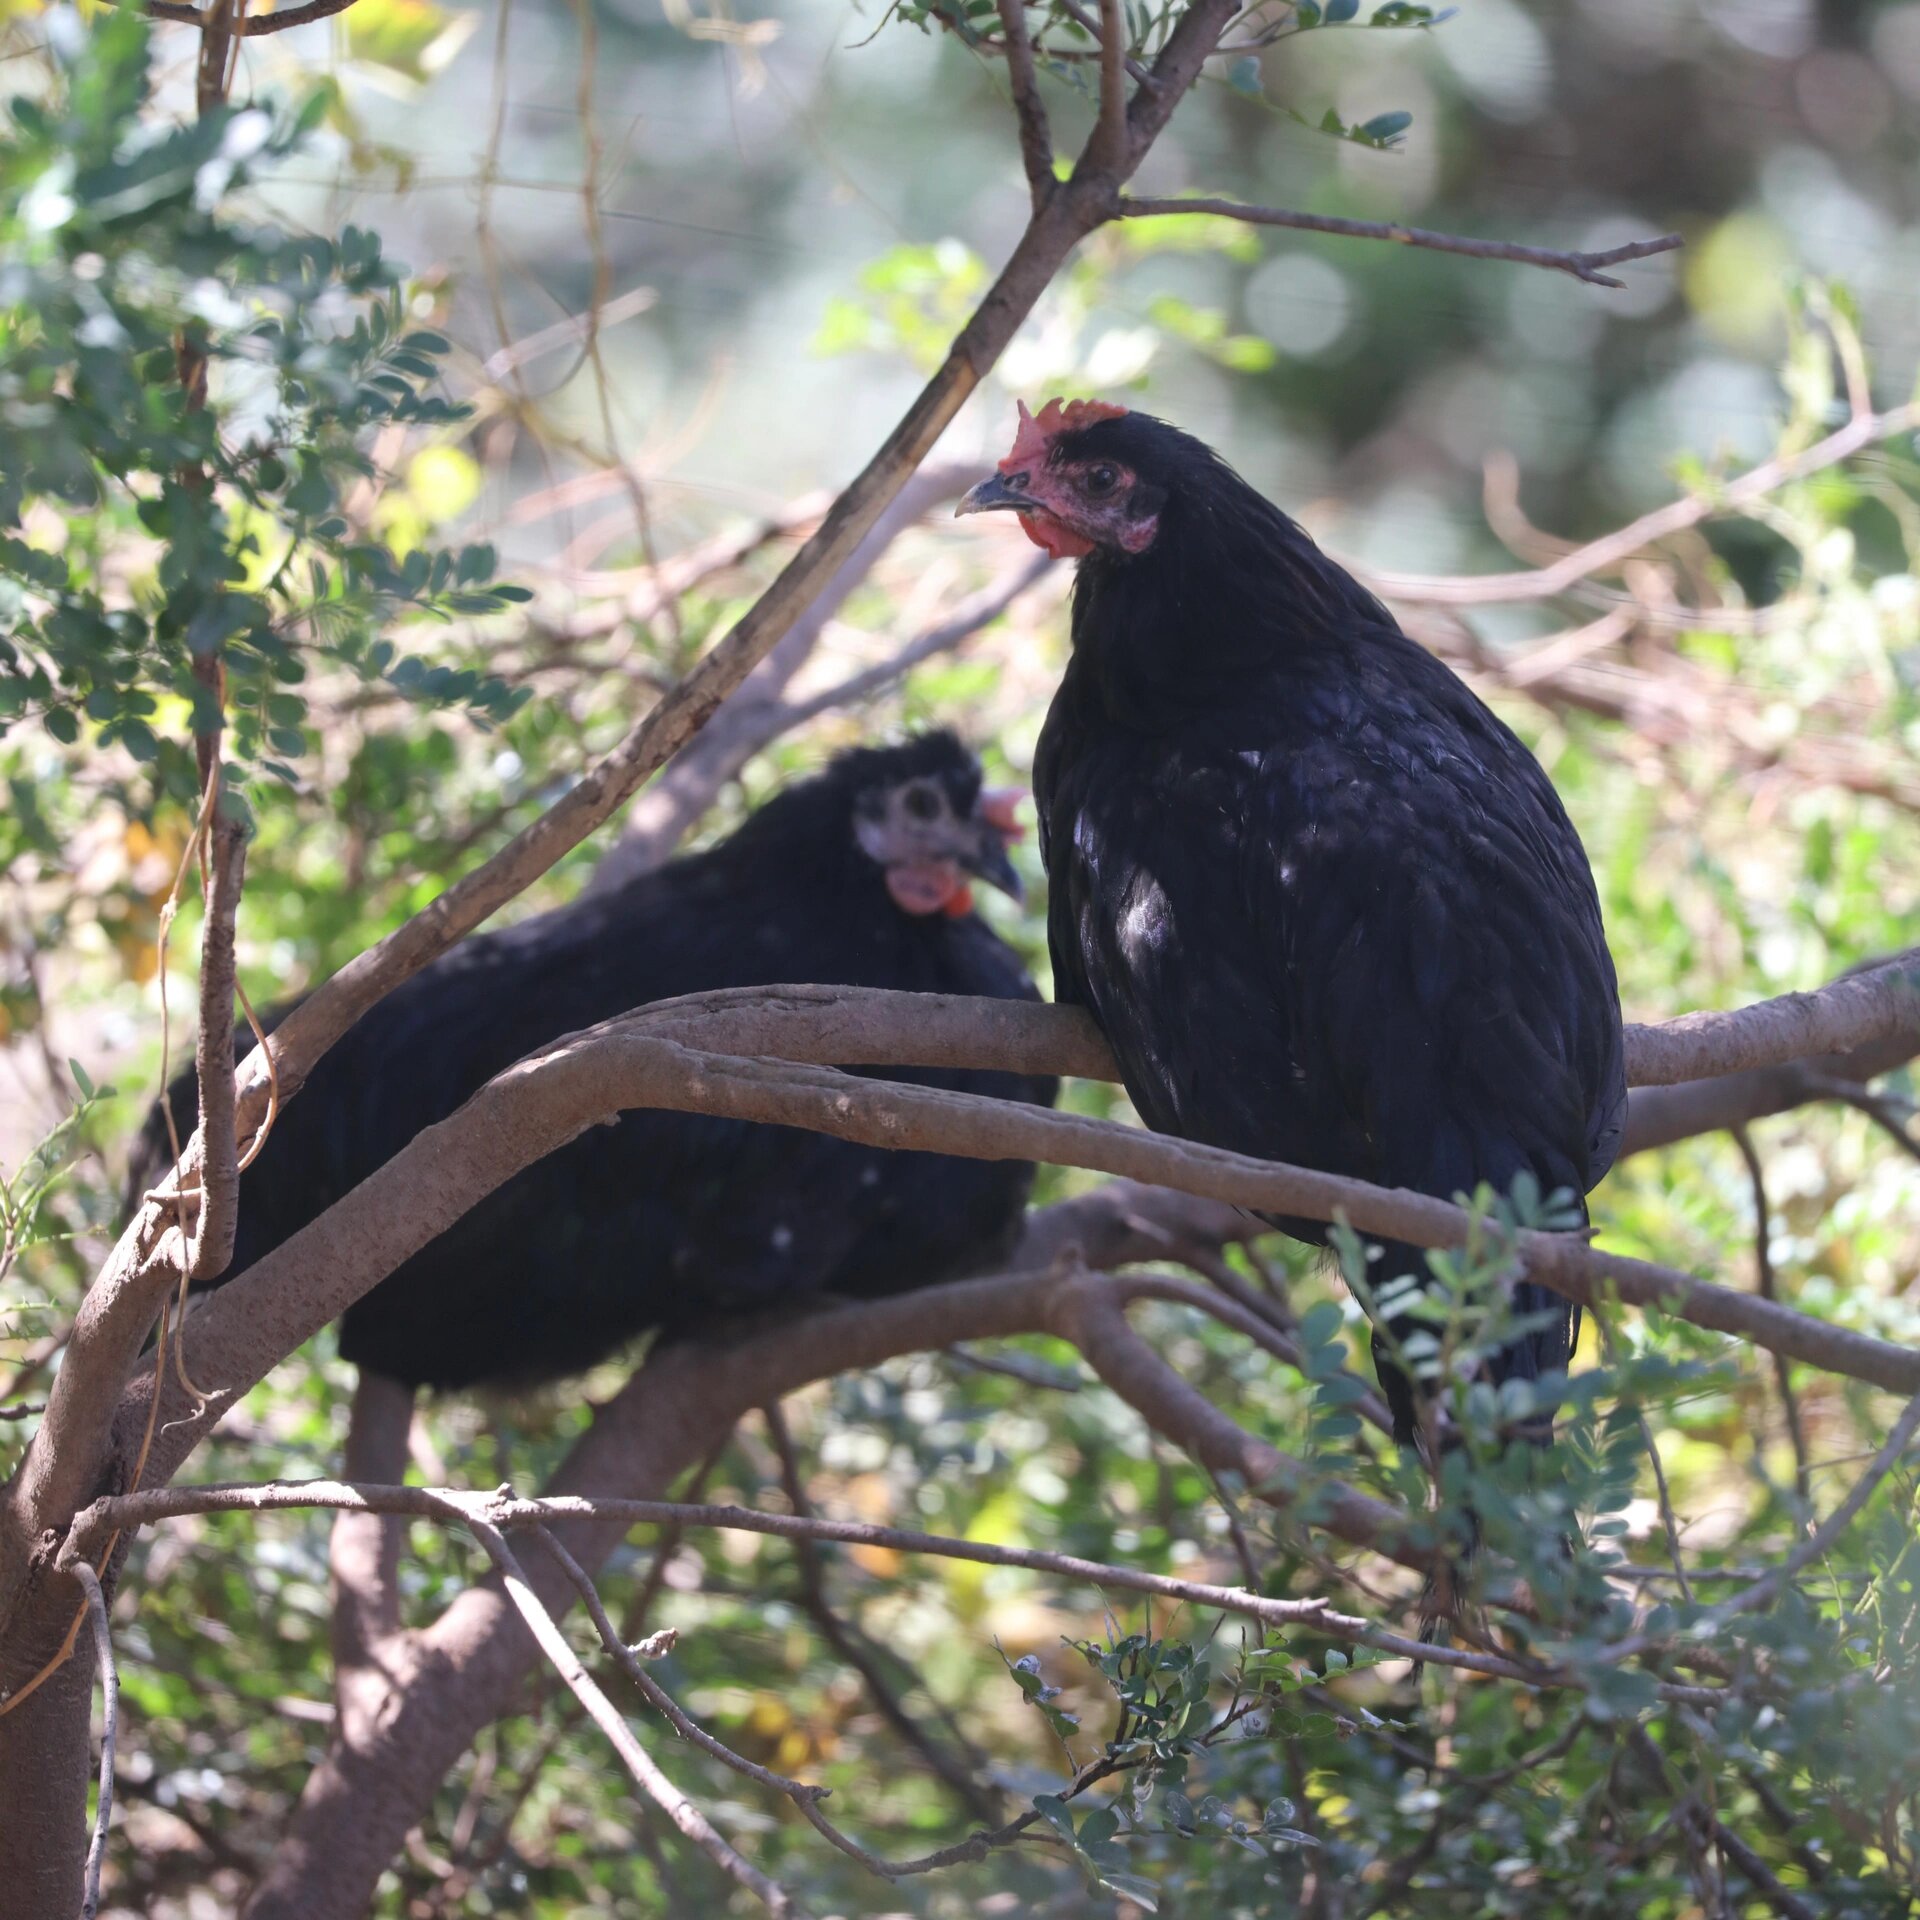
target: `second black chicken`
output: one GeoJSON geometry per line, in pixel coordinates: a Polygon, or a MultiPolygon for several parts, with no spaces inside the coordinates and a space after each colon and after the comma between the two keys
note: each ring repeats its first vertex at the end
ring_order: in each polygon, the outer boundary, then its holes
{"type": "MultiPolygon", "coordinates": [[[[950,733],[932,732],[897,747],[853,750],[768,801],[726,840],[607,892],[462,944],[381,1001],[322,1060],[242,1180],[233,1278],[277,1247],[508,1065],[565,1035],[657,1000],[697,991],[781,983],[842,984],[1009,999],[1038,997],[1018,958],[971,909],[970,877],[1018,891],[1006,844],[1015,834],[1011,796],[983,791],[979,766],[950,733]]],[[[831,1294],[870,1298],[934,1284],[992,1265],[1015,1241],[1033,1175],[1030,1165],[874,1149],[805,1131],[703,1116],[640,1110],[588,1133],[516,1175],[352,1306],[341,1320],[340,1350],[353,1363],[417,1387],[528,1384],[584,1370],[647,1328],[678,1332],[718,1316],[831,1294]]],[[[1049,1105],[1054,1081],[989,1072],[886,1070],[885,1077],[1049,1105]]],[[[166,1162],[164,1122],[156,1108],[143,1135],[136,1186],[166,1162]]],[[[180,1126],[193,1125],[196,1087],[190,1070],[169,1090],[180,1126]]]]}

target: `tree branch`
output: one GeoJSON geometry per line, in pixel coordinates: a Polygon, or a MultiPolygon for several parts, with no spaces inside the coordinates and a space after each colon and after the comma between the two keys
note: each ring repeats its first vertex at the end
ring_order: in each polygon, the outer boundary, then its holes
{"type": "Polygon", "coordinates": [[[502,1534],[477,1510],[464,1502],[440,1501],[435,1511],[452,1509],[495,1564],[508,1595],[551,1664],[614,1747],[633,1779],[682,1833],[735,1882],[753,1894],[776,1920],[809,1920],[805,1911],[785,1888],[755,1868],[730,1845],[694,1803],[677,1788],[641,1746],[623,1717],[589,1674],[560,1631],[502,1534]]]}
{"type": "Polygon", "coordinates": [[[1100,69],[1097,126],[1087,152],[1099,166],[1116,171],[1123,165],[1128,145],[1126,80],[1127,32],[1120,0],[1100,0],[1100,69]]]}
{"type": "MultiPolygon", "coordinates": [[[[1000,1811],[973,1771],[931,1737],[907,1711],[865,1643],[835,1612],[827,1592],[819,1558],[811,1539],[798,1537],[792,1542],[804,1607],[835,1654],[860,1676],[882,1717],[974,1818],[985,1821],[998,1819],[1000,1811]]],[[[792,1513],[802,1518],[814,1518],[791,1433],[778,1402],[771,1402],[761,1411],[779,1461],[781,1480],[792,1513]]]]}
{"type": "Polygon", "coordinates": [[[997,616],[1045,567],[1021,569],[1018,586],[1002,594],[999,583],[957,606],[948,620],[912,641],[898,656],[803,703],[785,703],[780,696],[811,657],[823,630],[848,596],[863,582],[895,539],[935,506],[961,492],[968,471],[944,467],[917,474],[790,632],[715,714],[703,731],[635,801],[623,834],[597,864],[586,890],[590,895],[614,888],[664,863],[755,754],[817,714],[852,703],[889,684],[919,661],[958,643],[997,616]]]}
{"type": "MultiPolygon", "coordinates": [[[[282,1100],[296,1096],[313,1064],[369,1007],[505,904],[602,823],[707,722],[714,711],[781,639],[860,543],[993,364],[1078,241],[1109,217],[1117,188],[1146,155],[1237,9],[1235,0],[1198,0],[1183,13],[1129,111],[1129,146],[1120,166],[1106,167],[1084,152],[1067,191],[1052,195],[1029,223],[999,277],[955,339],[946,359],[887,439],[760,599],[597,767],[503,849],[343,969],[298,1007],[270,1038],[282,1100]]],[[[159,1209],[172,1188],[165,1182],[130,1224],[95,1290],[103,1295],[97,1318],[117,1323],[111,1338],[83,1318],[74,1338],[137,1351],[151,1314],[122,1307],[123,1275],[137,1269],[161,1222],[159,1209]]],[[[258,1048],[239,1073],[237,1114],[241,1126],[255,1125],[264,1109],[268,1076],[258,1048]]],[[[82,1480],[90,1479],[100,1461],[78,1434],[68,1452],[82,1480]]]]}
{"type": "MultiPolygon", "coordinates": [[[[1443,1200],[1305,1169],[1281,1166],[1108,1123],[972,1095],[853,1077],[828,1069],[704,1051],[682,1044],[689,1030],[742,1053],[831,1058],[848,1064],[977,1065],[1028,1072],[1086,1056],[1092,1036],[1087,1023],[1054,1007],[846,989],[780,989],[767,993],[689,996],[573,1036],[496,1077],[457,1113],[424,1133],[327,1213],[225,1288],[196,1316],[196,1364],[214,1397],[200,1409],[181,1403],[155,1447],[157,1471],[185,1456],[226,1403],[509,1176],[624,1108],[650,1106],[809,1128],[870,1145],[1072,1165],[1149,1181],[1267,1213],[1348,1220],[1362,1233],[1424,1246],[1458,1245],[1469,1229],[1467,1213],[1443,1200]]],[[[1583,1304],[1613,1293],[1632,1304],[1669,1312],[1794,1358],[1901,1392],[1920,1388],[1920,1354],[1655,1264],[1599,1252],[1566,1235],[1526,1233],[1517,1248],[1533,1278],[1583,1304]]],[[[145,1400],[137,1385],[120,1418],[145,1400]]]]}
{"type": "MultiPolygon", "coordinates": [[[[1763,1164],[1746,1125],[1734,1126],[1731,1133],[1748,1172],[1755,1213],[1754,1236],[1756,1283],[1760,1296],[1771,1301],[1778,1298],[1771,1252],[1771,1217],[1763,1164]]],[[[1809,1457],[1805,1433],[1788,1361],[1775,1354],[1774,1368],[1795,1463],[1795,1487],[1802,1504],[1810,1500],[1809,1457]]]]}
{"type": "Polygon", "coordinates": [[[196,1059],[201,1157],[198,1170],[199,1209],[190,1244],[182,1249],[182,1269],[190,1280],[204,1280],[223,1272],[231,1260],[237,1226],[239,1173],[234,1084],[236,971],[235,936],[247,851],[246,832],[237,820],[223,818],[218,734],[216,730],[208,779],[215,785],[207,831],[207,860],[196,1059]]]}
{"type": "MultiPolygon", "coordinates": [[[[334,1524],[329,1557],[333,1579],[332,1646],[337,1714],[347,1737],[356,1738],[386,1687],[378,1668],[380,1650],[400,1627],[399,1565],[404,1530],[391,1519],[343,1511],[334,1524]]],[[[404,1479],[415,1397],[411,1389],[394,1380],[362,1370],[355,1386],[342,1468],[348,1480],[398,1483],[404,1479]]]]}
{"type": "Polygon", "coordinates": [[[1542,568],[1521,572],[1465,577],[1418,576],[1368,570],[1369,581],[1385,596],[1406,605],[1483,605],[1551,599],[1597,574],[1613,570],[1651,545],[1763,499],[1780,488],[1829,468],[1868,446],[1899,436],[1920,425],[1920,402],[1854,418],[1833,433],[1794,454],[1775,457],[1722,484],[1672,502],[1595,541],[1582,545],[1542,568]]]}
{"type": "Polygon", "coordinates": [[[1218,197],[1144,198],[1122,197],[1117,212],[1122,219],[1197,214],[1229,218],[1255,225],[1390,242],[1467,257],[1514,262],[1558,270],[1589,284],[1618,290],[1624,283],[1598,269],[1676,250],[1684,245],[1683,235],[1670,233],[1597,252],[1568,251],[1448,234],[1386,222],[1360,220],[1243,203],[1218,197]]]}
{"type": "Polygon", "coordinates": [[[1619,1158],[1734,1127],[1823,1100],[1848,1098],[1840,1088],[1858,1089],[1876,1076],[1899,1067],[1920,1051],[1920,1031],[1910,1030],[1852,1052],[1745,1069],[1727,1075],[1635,1089],[1631,1096],[1627,1127],[1619,1158]]]}
{"type": "Polygon", "coordinates": [[[1905,1453],[1920,1429],[1920,1393],[1903,1410],[1881,1449],[1848,1494],[1821,1525],[1794,1547],[1784,1560],[1744,1590],[1711,1610],[1707,1618],[1715,1628],[1743,1613],[1765,1609],[1803,1568],[1827,1554],[1868,1502],[1876,1489],[1905,1453]]]}
{"type": "MultiPolygon", "coordinates": [[[[265,1111],[270,1077],[281,1100],[295,1098],[313,1064],[368,1008],[504,905],[603,822],[707,722],[716,708],[769,653],[858,546],[986,374],[1076,244],[1103,221],[1124,177],[1144,157],[1236,10],[1235,0],[1194,0],[1169,36],[1155,69],[1156,84],[1135,96],[1124,166],[1104,169],[1084,154],[1073,181],[1035,213],[998,278],[954,341],[946,359],[880,448],[765,593],[597,767],[496,854],[347,966],[299,1006],[241,1068],[235,1095],[238,1126],[255,1128],[265,1111]]],[[[28,1545],[43,1529],[38,1517],[72,1509],[96,1489],[106,1463],[107,1413],[151,1326],[157,1305],[147,1264],[171,1198],[198,1159],[192,1144],[184,1160],[132,1219],[82,1307],[63,1373],[71,1388],[56,1395],[0,1511],[0,1621],[8,1621],[27,1576],[28,1545]]]]}
{"type": "MultiPolygon", "coordinates": [[[[307,0],[307,4],[272,13],[247,15],[239,24],[239,32],[246,38],[280,33],[338,15],[354,5],[356,0],[307,0]]],[[[225,0],[213,0],[213,4],[203,10],[182,0],[146,0],[146,12],[155,19],[197,27],[204,32],[213,14],[220,10],[225,0]]]]}
{"type": "Polygon", "coordinates": [[[1916,947],[1808,993],[1792,993],[1727,1014],[1695,1012],[1658,1025],[1629,1029],[1629,1080],[1636,1086],[1666,1086],[1687,1080],[1725,1075],[1828,1053],[1848,1053],[1906,1037],[1920,1037],[1920,949],[1916,947]]]}
{"type": "Polygon", "coordinates": [[[1025,18],[1025,0],[997,0],[1005,39],[1009,79],[1018,125],[1021,154],[1034,211],[1038,213],[1055,188],[1052,147],[1045,104],[1039,90],[1034,56],[1025,18]]]}

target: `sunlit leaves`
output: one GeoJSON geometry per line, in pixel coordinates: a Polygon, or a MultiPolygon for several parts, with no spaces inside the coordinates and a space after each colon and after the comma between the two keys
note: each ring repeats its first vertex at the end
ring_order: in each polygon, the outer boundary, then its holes
{"type": "Polygon", "coordinates": [[[348,50],[352,57],[417,82],[443,70],[471,33],[477,15],[442,8],[429,0],[357,0],[345,17],[348,50]]]}
{"type": "Polygon", "coordinates": [[[893,351],[928,371],[944,358],[955,332],[965,322],[987,282],[987,268],[979,256],[959,241],[949,239],[930,245],[906,245],[893,249],[860,271],[858,297],[836,296],[829,301],[811,349],[824,356],[854,351],[893,351]]]}
{"type": "Polygon", "coordinates": [[[180,125],[145,119],[147,42],[139,16],[124,10],[82,30],[68,15],[50,16],[67,83],[50,102],[18,101],[0,151],[0,342],[0,433],[32,456],[0,458],[0,518],[60,532],[59,542],[0,535],[0,724],[37,717],[59,745],[77,745],[86,730],[148,764],[162,759],[151,720],[158,695],[185,699],[203,731],[220,718],[193,663],[218,658],[224,670],[232,755],[288,781],[308,746],[302,687],[316,658],[379,674],[409,699],[458,703],[496,724],[525,697],[486,673],[374,652],[383,628],[413,616],[484,618],[525,595],[494,583],[491,551],[429,552],[425,540],[471,505],[477,477],[469,456],[449,442],[422,451],[397,496],[413,513],[385,542],[355,533],[345,505],[371,472],[366,440],[378,426],[453,427],[464,411],[433,390],[447,340],[411,322],[402,276],[372,233],[348,226],[335,239],[291,234],[223,212],[223,200],[257,165],[295,152],[313,116],[226,109],[180,125]],[[182,384],[182,351],[205,362],[204,394],[182,384]]]}

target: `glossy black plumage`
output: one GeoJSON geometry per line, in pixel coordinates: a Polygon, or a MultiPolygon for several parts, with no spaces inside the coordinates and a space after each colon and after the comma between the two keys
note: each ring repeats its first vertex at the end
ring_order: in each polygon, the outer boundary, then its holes
{"type": "MultiPolygon", "coordinates": [[[[727,840],[609,892],[462,944],[384,999],[324,1058],[242,1181],[233,1277],[264,1256],[506,1066],[562,1036],[648,1002],[696,991],[779,982],[849,984],[1005,998],[1037,998],[1016,956],[976,915],[906,914],[890,899],[883,870],[855,841],[856,798],[922,776],[938,780],[964,812],[980,789],[979,769],[951,735],[936,732],[895,748],[859,750],[769,800],[727,840]]],[[[346,1312],[340,1351],[360,1366],[417,1385],[515,1384],[560,1377],[592,1364],[647,1327],[679,1331],[726,1312],[771,1307],[823,1293],[873,1297],[925,1286],[989,1266],[1013,1245],[1032,1178],[1030,1165],[873,1150],[800,1130],[660,1112],[631,1112],[525,1169],[346,1312]]],[[[884,1076],[1050,1105],[1056,1083],[995,1073],[899,1072],[884,1076]]],[[[184,1131],[194,1116],[192,1072],[172,1089],[184,1131]]],[[[156,1110],[145,1139],[150,1162],[164,1137],[156,1110]]]]}
{"type": "MultiPolygon", "coordinates": [[[[1446,667],[1401,632],[1385,608],[1198,441],[1137,413],[1056,435],[1049,450],[1058,498],[1087,461],[1118,469],[1134,496],[1104,511],[1106,525],[1155,528],[1143,552],[1105,541],[1080,562],[1070,662],[1041,736],[1035,771],[1057,996],[1089,1008],[1114,1046],[1131,1099],[1155,1129],[1241,1151],[1449,1197],[1484,1180],[1505,1191],[1522,1170],[1584,1196],[1617,1152],[1626,1103],[1616,983],[1588,861],[1549,780],[1522,744],[1446,667]]],[[[1574,1331],[1565,1301],[1525,1284],[1515,1305],[1551,1322],[1496,1358],[1497,1378],[1565,1371],[1574,1331]]],[[[1382,1365],[1402,1442],[1414,1437],[1414,1405],[1407,1381],[1382,1365]]],[[[1377,1276],[1425,1271],[1412,1249],[1391,1246],[1377,1276]]],[[[982,505],[1046,483],[1022,471],[982,505]]],[[[1280,1221],[1290,1231],[1319,1240],[1316,1223],[1280,1221]]]]}

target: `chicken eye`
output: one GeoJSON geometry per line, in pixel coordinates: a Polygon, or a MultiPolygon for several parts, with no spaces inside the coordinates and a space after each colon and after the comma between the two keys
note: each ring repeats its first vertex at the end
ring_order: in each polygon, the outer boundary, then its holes
{"type": "Polygon", "coordinates": [[[1098,497],[1111,493],[1118,482],[1119,475],[1115,467],[1103,463],[1090,468],[1083,477],[1083,490],[1091,496],[1098,497]]]}
{"type": "Polygon", "coordinates": [[[932,821],[940,812],[940,799],[927,787],[911,787],[904,794],[903,806],[910,817],[923,822],[932,821]]]}

